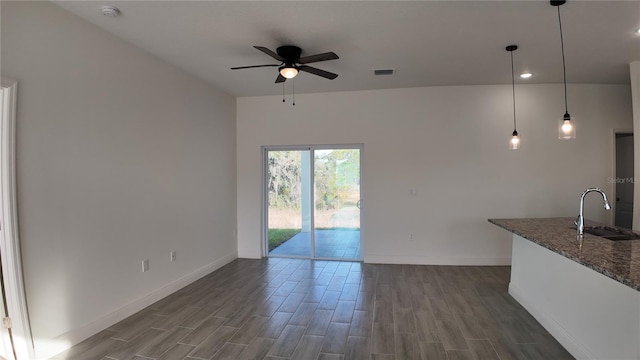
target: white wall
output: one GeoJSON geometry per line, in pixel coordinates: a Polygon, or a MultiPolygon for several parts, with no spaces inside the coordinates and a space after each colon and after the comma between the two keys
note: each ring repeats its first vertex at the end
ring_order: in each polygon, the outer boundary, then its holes
{"type": "Polygon", "coordinates": [[[235,99],[47,2],[10,2],[2,1],[2,75],[19,81],[17,132],[18,202],[26,288],[33,333],[40,354],[69,345],[123,317],[142,306],[236,257],[237,246],[234,234],[236,219],[235,136],[235,99]],[[150,271],[142,274],[140,261],[150,259],[150,271]],[[177,250],[177,262],[169,262],[170,250],[177,250]]]}
{"type": "MultiPolygon", "coordinates": [[[[509,264],[511,255],[511,235],[488,223],[487,218],[577,216],[580,193],[587,187],[600,186],[610,194],[614,186],[607,181],[612,174],[612,128],[630,129],[632,125],[630,86],[600,85],[569,85],[569,110],[577,119],[577,140],[561,141],[557,139],[557,124],[564,111],[562,85],[517,85],[518,130],[523,142],[521,151],[509,150],[507,145],[512,131],[511,86],[470,86],[421,88],[298,95],[295,108],[277,96],[240,98],[237,102],[238,235],[239,257],[260,257],[261,145],[363,143],[363,223],[364,259],[368,262],[434,264],[509,264]],[[409,196],[409,190],[416,187],[417,196],[409,196]]],[[[594,196],[587,200],[587,219],[606,220],[601,201],[594,196]]]]}

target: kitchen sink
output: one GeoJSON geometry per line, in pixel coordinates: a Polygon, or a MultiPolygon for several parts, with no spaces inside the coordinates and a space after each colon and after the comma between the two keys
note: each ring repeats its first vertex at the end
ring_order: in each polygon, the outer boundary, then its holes
{"type": "Polygon", "coordinates": [[[608,239],[613,241],[630,240],[635,240],[640,239],[640,235],[632,232],[628,230],[624,230],[606,226],[595,226],[591,227],[584,227],[584,232],[589,234],[608,239]]]}

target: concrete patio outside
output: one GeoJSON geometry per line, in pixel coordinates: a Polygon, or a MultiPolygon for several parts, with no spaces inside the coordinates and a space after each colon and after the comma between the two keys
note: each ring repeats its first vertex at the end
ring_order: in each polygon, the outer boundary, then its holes
{"type": "MultiPolygon", "coordinates": [[[[315,258],[342,259],[352,259],[361,260],[360,247],[360,230],[315,230],[315,258]]],[[[310,232],[300,232],[271,251],[268,255],[283,256],[300,256],[311,257],[310,246],[310,232]]]]}

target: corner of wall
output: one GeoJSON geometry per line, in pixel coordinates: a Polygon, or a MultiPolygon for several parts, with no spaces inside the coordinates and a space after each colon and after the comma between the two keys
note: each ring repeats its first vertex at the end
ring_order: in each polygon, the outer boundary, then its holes
{"type": "MultiPolygon", "coordinates": [[[[630,63],[631,93],[632,91],[633,123],[634,133],[640,133],[640,61],[635,61],[630,63]]],[[[640,229],[640,181],[634,181],[634,196],[633,219],[633,229],[636,230],[640,229]]],[[[634,141],[634,169],[640,169],[640,141],[634,141]]],[[[636,175],[636,170],[634,170],[634,178],[636,175]]]]}

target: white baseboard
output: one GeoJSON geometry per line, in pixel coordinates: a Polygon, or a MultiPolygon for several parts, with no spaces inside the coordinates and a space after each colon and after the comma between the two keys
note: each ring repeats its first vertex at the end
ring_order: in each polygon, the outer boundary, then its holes
{"type": "Polygon", "coordinates": [[[47,359],[66,350],[76,344],[90,337],[145,308],[163,298],[177,291],[227,264],[238,258],[236,250],[190,273],[163,286],[148,294],[125,305],[108,314],[97,319],[85,325],[67,332],[53,339],[38,339],[34,338],[34,343],[36,359],[47,359]]]}
{"type": "Polygon", "coordinates": [[[447,265],[470,266],[492,266],[511,265],[511,257],[448,257],[424,256],[370,255],[364,255],[364,263],[391,264],[427,265],[447,265]]]}
{"type": "Polygon", "coordinates": [[[263,257],[259,249],[251,248],[246,249],[244,248],[239,248],[238,251],[238,256],[239,258],[250,259],[260,259],[263,257]]]}
{"type": "Polygon", "coordinates": [[[526,300],[526,296],[522,292],[517,285],[510,283],[509,286],[509,294],[525,308],[557,341],[572,355],[579,360],[598,360],[586,347],[582,345],[567,332],[558,322],[542,313],[536,306],[526,300]]]}

